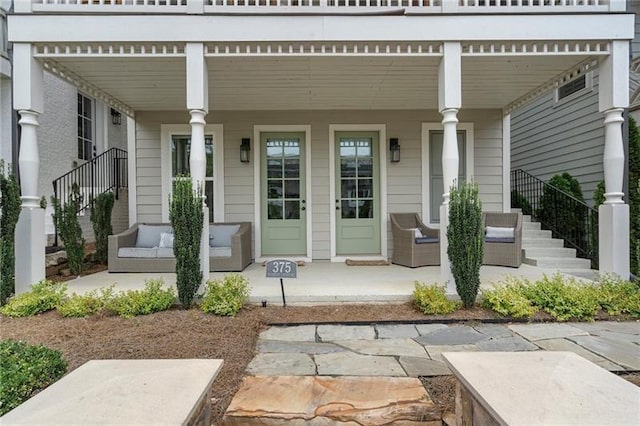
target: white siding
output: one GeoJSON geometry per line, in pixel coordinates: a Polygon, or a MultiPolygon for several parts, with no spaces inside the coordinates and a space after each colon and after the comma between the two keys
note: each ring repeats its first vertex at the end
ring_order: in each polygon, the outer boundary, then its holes
{"type": "MultiPolygon", "coordinates": [[[[422,212],[421,164],[421,123],[426,122],[439,122],[442,116],[434,111],[275,111],[211,112],[206,118],[209,124],[224,124],[225,166],[225,221],[254,221],[254,207],[253,164],[244,164],[239,162],[239,148],[242,137],[252,137],[252,151],[257,143],[253,139],[253,125],[310,125],[312,150],[311,169],[306,177],[312,181],[312,205],[311,218],[313,225],[312,246],[313,260],[330,259],[330,214],[334,214],[333,203],[329,198],[329,124],[386,124],[387,138],[398,137],[401,145],[401,163],[387,165],[388,212],[422,212]]],[[[186,112],[137,112],[136,152],[138,156],[137,185],[138,222],[152,222],[161,220],[160,145],[160,124],[173,124],[188,123],[189,117],[186,112]]],[[[460,122],[473,122],[475,129],[475,156],[474,179],[481,184],[480,191],[485,210],[502,210],[502,166],[501,131],[502,116],[499,110],[463,111],[458,116],[460,122]]],[[[393,247],[388,233],[390,251],[393,247]]],[[[380,141],[388,147],[388,141],[380,141]]]]}
{"type": "Polygon", "coordinates": [[[604,127],[602,114],[598,112],[598,83],[597,72],[594,72],[594,81],[593,90],[587,91],[571,99],[566,99],[554,105],[553,92],[548,93],[527,106],[513,113],[511,121],[511,165],[512,169],[522,169],[546,182],[557,173],[568,172],[580,182],[585,199],[591,204],[594,191],[599,181],[603,179],[603,159],[604,127]]]}

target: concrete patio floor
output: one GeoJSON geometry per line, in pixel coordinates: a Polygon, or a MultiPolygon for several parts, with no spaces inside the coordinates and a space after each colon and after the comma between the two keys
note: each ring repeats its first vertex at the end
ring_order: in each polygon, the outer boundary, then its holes
{"type": "MultiPolygon", "coordinates": [[[[298,279],[284,279],[285,296],[288,304],[307,304],[404,302],[409,300],[416,281],[428,284],[444,284],[440,278],[440,267],[409,268],[397,265],[381,266],[349,266],[345,264],[325,261],[314,261],[298,268],[298,279]]],[[[175,273],[109,273],[105,271],[75,279],[67,282],[69,292],[81,294],[114,284],[117,291],[143,288],[145,279],[162,277],[167,285],[175,287],[175,273]]],[[[263,299],[270,303],[282,304],[282,299],[279,280],[265,277],[266,271],[262,265],[253,263],[241,273],[248,278],[251,289],[249,303],[260,303],[263,299]]],[[[531,280],[542,278],[543,274],[550,275],[558,271],[523,264],[520,268],[485,266],[481,267],[481,288],[487,288],[510,275],[527,278],[531,280]]],[[[210,279],[218,279],[223,278],[226,273],[210,273],[210,279]]]]}

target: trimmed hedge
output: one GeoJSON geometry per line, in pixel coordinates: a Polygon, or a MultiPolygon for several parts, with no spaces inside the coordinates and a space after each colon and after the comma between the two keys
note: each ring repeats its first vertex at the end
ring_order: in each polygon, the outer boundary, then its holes
{"type": "Polygon", "coordinates": [[[448,314],[460,308],[461,303],[453,301],[447,299],[446,295],[445,288],[440,286],[422,284],[416,281],[414,284],[415,286],[412,296],[414,306],[423,313],[427,315],[448,314]]]}

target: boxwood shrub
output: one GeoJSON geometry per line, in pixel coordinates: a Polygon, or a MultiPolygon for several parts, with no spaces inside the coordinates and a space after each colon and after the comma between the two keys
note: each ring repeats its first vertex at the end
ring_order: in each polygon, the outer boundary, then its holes
{"type": "Polygon", "coordinates": [[[65,296],[66,288],[66,284],[53,282],[46,279],[32,285],[31,291],[12,297],[0,310],[2,314],[12,317],[22,317],[29,316],[55,309],[61,302],[65,296]]]}
{"type": "Polygon", "coordinates": [[[248,281],[243,275],[234,273],[225,276],[223,280],[207,280],[205,292],[200,307],[203,312],[212,313],[222,316],[233,316],[238,313],[247,301],[251,289],[248,285],[248,281]]]}
{"type": "Polygon", "coordinates": [[[416,281],[414,290],[412,296],[413,303],[416,308],[425,314],[429,315],[442,314],[446,314],[452,312],[461,307],[461,303],[453,301],[447,299],[446,295],[445,288],[440,286],[422,284],[416,281]]]}
{"type": "Polygon", "coordinates": [[[142,290],[131,290],[117,294],[107,302],[107,309],[116,313],[122,317],[129,318],[140,315],[144,315],[169,309],[175,301],[176,295],[173,288],[163,289],[164,280],[161,278],[157,279],[149,279],[145,281],[145,288],[142,290]]]}

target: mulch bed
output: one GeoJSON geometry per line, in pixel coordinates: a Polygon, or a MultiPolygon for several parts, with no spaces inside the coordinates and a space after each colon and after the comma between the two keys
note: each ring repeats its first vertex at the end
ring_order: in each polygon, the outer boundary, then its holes
{"type": "MultiPolygon", "coordinates": [[[[214,424],[220,423],[223,413],[240,385],[246,366],[253,357],[258,333],[272,323],[303,323],[326,322],[330,319],[334,322],[369,322],[374,323],[386,321],[470,320],[482,321],[499,319],[493,312],[480,308],[456,312],[443,316],[426,316],[416,311],[409,303],[399,304],[336,305],[305,307],[290,306],[246,307],[235,317],[218,317],[193,309],[189,310],[175,309],[150,315],[127,319],[108,314],[100,314],[87,318],[63,318],[54,311],[32,317],[14,319],[0,316],[0,339],[11,338],[60,350],[69,364],[69,372],[91,359],[198,358],[224,358],[224,365],[213,386],[213,412],[214,424]]],[[[434,400],[444,411],[452,411],[454,382],[450,376],[423,380],[434,400]]]]}

